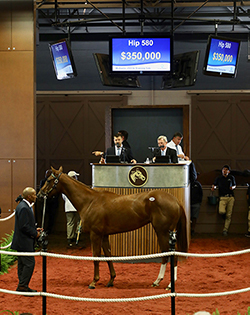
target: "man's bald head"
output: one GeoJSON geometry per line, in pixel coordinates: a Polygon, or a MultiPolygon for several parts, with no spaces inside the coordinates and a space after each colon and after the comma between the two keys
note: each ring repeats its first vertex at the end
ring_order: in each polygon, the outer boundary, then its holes
{"type": "Polygon", "coordinates": [[[31,187],[26,187],[23,191],[23,196],[26,200],[27,196],[28,196],[32,195],[35,191],[35,189],[31,187]]]}

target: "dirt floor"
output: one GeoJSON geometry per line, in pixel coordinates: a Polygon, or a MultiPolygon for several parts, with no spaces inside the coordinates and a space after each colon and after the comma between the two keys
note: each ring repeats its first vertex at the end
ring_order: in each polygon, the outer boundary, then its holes
{"type": "MultiPolygon", "coordinates": [[[[106,288],[109,277],[108,268],[105,262],[100,263],[100,279],[95,290],[89,290],[88,285],[93,279],[93,262],[54,258],[47,258],[47,292],[77,297],[100,298],[125,298],[140,297],[164,294],[169,292],[165,290],[169,282],[170,275],[168,266],[165,278],[156,289],[150,286],[157,277],[160,266],[158,262],[128,263],[115,263],[116,276],[114,288],[106,288]]],[[[220,258],[189,258],[178,265],[178,279],[176,283],[176,293],[206,293],[230,291],[250,287],[249,275],[250,271],[250,254],[239,255],[220,258]]],[[[74,301],[52,298],[47,298],[47,315],[62,314],[91,314],[100,315],[108,313],[112,315],[123,314],[171,314],[171,298],[167,298],[138,302],[109,303],[85,302],[74,301]]],[[[250,291],[245,293],[209,298],[176,297],[175,302],[177,315],[190,315],[198,311],[205,310],[211,313],[218,309],[221,315],[229,315],[246,314],[247,309],[250,305],[250,291]]],[[[250,239],[240,235],[236,235],[225,237],[218,235],[195,235],[191,242],[189,252],[194,253],[219,253],[236,251],[250,248],[250,239]]],[[[37,315],[42,315],[42,297],[27,297],[0,293],[0,311],[8,309],[12,311],[27,312],[37,315]]],[[[55,236],[51,235],[49,239],[48,251],[72,255],[91,256],[90,246],[86,239],[80,240],[78,247],[67,249],[64,235],[55,236]],[[87,247],[83,249],[83,241],[87,247]]],[[[17,285],[17,269],[14,265],[8,274],[0,276],[0,288],[4,289],[15,290],[17,285]]],[[[35,270],[30,284],[31,288],[42,291],[42,258],[37,256],[35,270]]]]}

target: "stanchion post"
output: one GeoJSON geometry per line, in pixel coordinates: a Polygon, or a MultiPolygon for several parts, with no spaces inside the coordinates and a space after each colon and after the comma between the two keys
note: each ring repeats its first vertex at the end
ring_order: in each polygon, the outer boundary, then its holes
{"type": "MultiPolygon", "coordinates": [[[[47,292],[47,256],[43,256],[43,267],[42,284],[42,290],[43,292],[47,292]]],[[[42,315],[46,315],[47,304],[46,296],[43,296],[42,301],[42,315]]],[[[46,232],[42,240],[42,250],[43,252],[47,252],[47,249],[48,241],[46,238],[46,232]]]]}
{"type": "MultiPolygon", "coordinates": [[[[43,284],[42,288],[43,292],[47,292],[46,291],[47,284],[46,281],[47,265],[46,256],[43,256],[43,284]]],[[[43,309],[42,314],[45,315],[46,315],[46,296],[43,296],[42,301],[42,311],[43,309]]]]}
{"type": "MultiPolygon", "coordinates": [[[[175,284],[174,267],[175,267],[174,264],[175,259],[174,255],[171,255],[170,257],[170,261],[171,279],[171,293],[175,293],[175,284]]],[[[175,251],[176,237],[176,231],[169,231],[169,250],[174,252],[175,251]]],[[[171,315],[175,315],[175,296],[171,296],[171,315]]]]}

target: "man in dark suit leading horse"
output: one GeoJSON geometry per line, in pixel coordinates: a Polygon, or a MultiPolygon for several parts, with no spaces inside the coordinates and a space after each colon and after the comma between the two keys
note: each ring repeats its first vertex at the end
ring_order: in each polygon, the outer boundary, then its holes
{"type": "MultiPolygon", "coordinates": [[[[17,206],[15,212],[15,225],[13,238],[11,248],[20,252],[34,252],[35,239],[39,237],[42,230],[41,228],[36,228],[35,220],[32,207],[35,202],[37,198],[35,188],[28,187],[23,190],[23,199],[17,206]]],[[[36,290],[32,290],[28,285],[32,276],[35,264],[35,260],[34,256],[18,256],[18,273],[19,283],[16,291],[27,292],[36,292],[36,290]]]]}

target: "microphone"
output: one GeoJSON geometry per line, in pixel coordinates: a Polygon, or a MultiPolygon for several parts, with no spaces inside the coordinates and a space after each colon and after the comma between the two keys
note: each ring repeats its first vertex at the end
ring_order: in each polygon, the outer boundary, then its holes
{"type": "Polygon", "coordinates": [[[120,143],[116,143],[117,148],[120,148],[121,146],[121,144],[120,143]]]}
{"type": "Polygon", "coordinates": [[[162,146],[159,146],[159,148],[164,148],[164,145],[160,145],[162,146]]]}
{"type": "Polygon", "coordinates": [[[159,150],[159,147],[148,147],[148,149],[152,151],[153,153],[154,151],[155,150],[159,150]]]}

